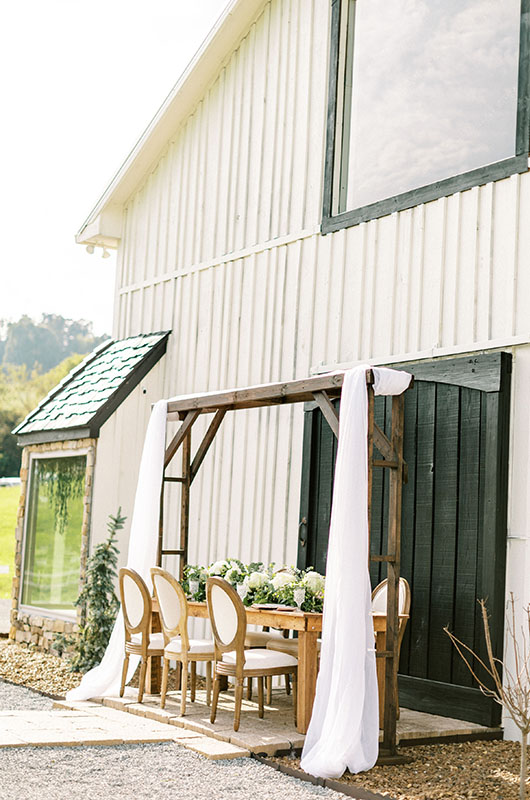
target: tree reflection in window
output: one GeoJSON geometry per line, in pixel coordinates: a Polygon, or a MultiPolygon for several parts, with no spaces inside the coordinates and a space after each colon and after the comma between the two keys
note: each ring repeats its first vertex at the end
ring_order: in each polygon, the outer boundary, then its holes
{"type": "Polygon", "coordinates": [[[86,466],[86,456],[81,456],[34,459],[32,463],[26,526],[22,597],[22,604],[58,611],[67,615],[75,615],[74,604],[79,590],[81,538],[86,466]]]}

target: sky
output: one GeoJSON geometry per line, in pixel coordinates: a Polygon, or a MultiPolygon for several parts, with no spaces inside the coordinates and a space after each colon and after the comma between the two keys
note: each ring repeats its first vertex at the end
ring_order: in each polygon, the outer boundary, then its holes
{"type": "Polygon", "coordinates": [[[111,333],[116,253],[102,260],[100,248],[91,256],[73,238],[227,4],[227,0],[155,0],[67,0],[0,0],[0,97],[2,120],[0,128],[0,279],[0,319],[17,320],[23,313],[38,320],[44,312],[93,321],[95,334],[111,333]]]}

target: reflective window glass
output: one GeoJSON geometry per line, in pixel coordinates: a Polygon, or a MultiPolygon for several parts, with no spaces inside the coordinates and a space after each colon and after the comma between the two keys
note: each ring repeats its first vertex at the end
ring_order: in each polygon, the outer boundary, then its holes
{"type": "Polygon", "coordinates": [[[342,147],[339,160],[340,185],[334,213],[357,208],[512,157],[516,151],[517,100],[521,0],[350,0],[342,5],[349,18],[342,38],[344,57],[344,88],[342,112],[342,147]]]}
{"type": "Polygon", "coordinates": [[[29,492],[27,504],[22,595],[21,599],[23,604],[51,610],[62,615],[75,616],[75,601],[79,592],[81,543],[86,462],[86,456],[66,457],[36,459],[32,461],[29,492]]]}

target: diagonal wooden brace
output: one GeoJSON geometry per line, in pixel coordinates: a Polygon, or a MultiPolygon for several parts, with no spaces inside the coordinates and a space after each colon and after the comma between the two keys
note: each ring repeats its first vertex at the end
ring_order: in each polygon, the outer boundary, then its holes
{"type": "Polygon", "coordinates": [[[374,422],[373,431],[373,445],[381,454],[385,460],[392,462],[400,463],[397,457],[391,442],[381,429],[374,422]]]}
{"type": "Polygon", "coordinates": [[[165,451],[164,465],[164,469],[166,468],[189,432],[192,426],[200,414],[200,410],[190,410],[187,414],[182,424],[165,451]]]}
{"type": "Polygon", "coordinates": [[[214,439],[218,429],[226,413],[226,409],[219,409],[216,413],[199,447],[191,465],[190,474],[190,483],[193,481],[207,453],[210,446],[214,439]]]}
{"type": "Polygon", "coordinates": [[[313,392],[313,396],[321,410],[323,415],[327,421],[334,435],[338,440],[339,430],[339,416],[326,391],[313,392]]]}

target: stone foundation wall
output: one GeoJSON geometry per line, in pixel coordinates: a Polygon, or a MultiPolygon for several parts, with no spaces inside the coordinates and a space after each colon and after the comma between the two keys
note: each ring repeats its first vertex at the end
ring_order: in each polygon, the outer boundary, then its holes
{"type": "Polygon", "coordinates": [[[17,516],[15,562],[15,572],[12,585],[11,625],[9,637],[13,641],[35,645],[36,649],[49,651],[52,647],[54,634],[59,633],[72,634],[79,630],[79,613],[76,621],[68,621],[47,616],[43,616],[37,611],[19,610],[19,601],[23,554],[26,502],[28,494],[30,457],[32,453],[45,453],[51,456],[65,450],[72,451],[87,450],[87,463],[83,501],[83,515],[81,537],[80,570],[80,589],[84,581],[89,548],[90,519],[93,479],[95,463],[96,439],[81,439],[30,446],[23,449],[21,471],[21,492],[17,516]]]}

